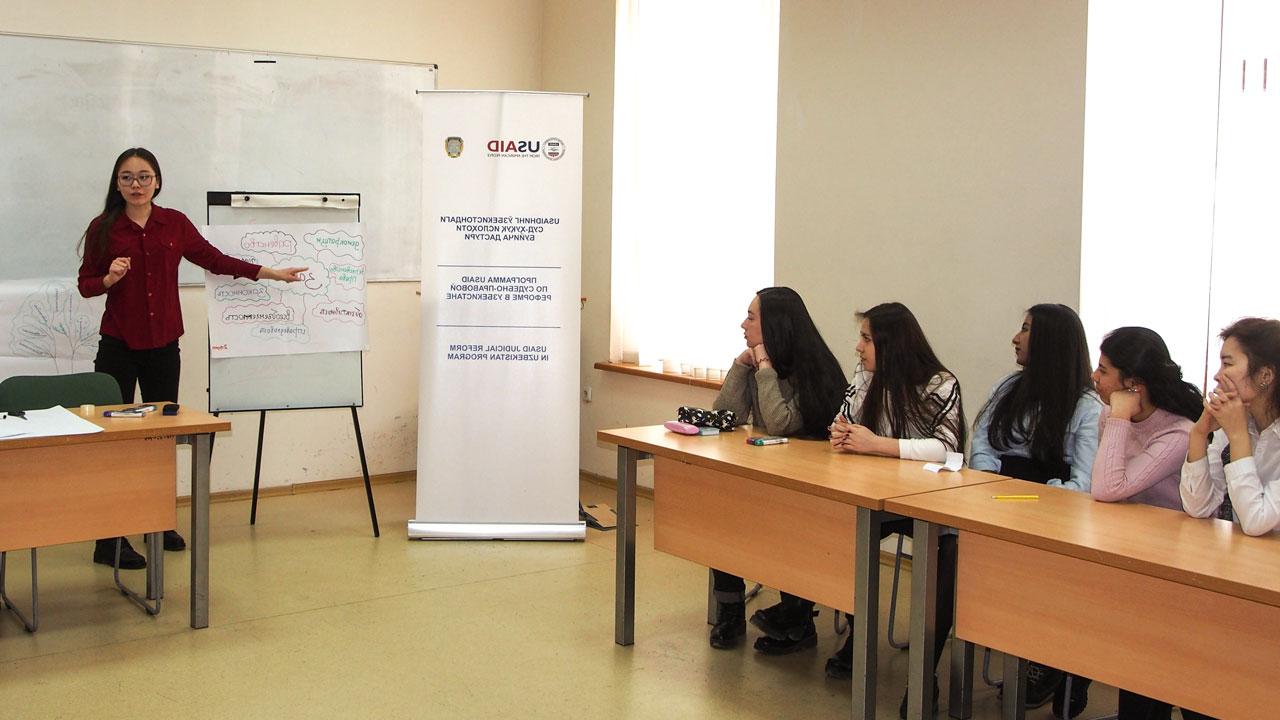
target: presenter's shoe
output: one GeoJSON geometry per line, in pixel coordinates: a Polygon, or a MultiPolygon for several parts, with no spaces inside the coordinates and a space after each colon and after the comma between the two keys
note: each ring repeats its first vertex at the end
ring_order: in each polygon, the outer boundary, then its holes
{"type": "MultiPolygon", "coordinates": [[[[1070,675],[1071,682],[1069,712],[1071,718],[1075,718],[1081,714],[1087,706],[1088,696],[1088,689],[1092,681],[1091,679],[1070,675]]],[[[1065,678],[1053,695],[1052,713],[1055,718],[1067,718],[1063,711],[1067,692],[1065,678]]]]}
{"type": "Polygon", "coordinates": [[[755,612],[750,622],[766,634],[755,641],[754,650],[766,655],[784,655],[817,646],[816,628],[812,618],[818,614],[809,604],[783,601],[777,605],[755,612]]]}
{"type": "Polygon", "coordinates": [[[1065,675],[1061,670],[1029,661],[1027,672],[1026,705],[1027,709],[1039,708],[1050,701],[1063,683],[1065,675]]]}
{"type": "Polygon", "coordinates": [[[163,534],[163,546],[165,551],[182,551],[186,549],[186,543],[182,536],[178,534],[175,530],[166,530],[163,534]]]}
{"type": "Polygon", "coordinates": [[[736,647],[741,639],[746,633],[745,602],[735,602],[731,603],[717,603],[717,619],[711,630],[709,637],[710,646],[717,649],[730,649],[736,647]]]}
{"type": "MultiPolygon", "coordinates": [[[[121,537],[120,568],[125,570],[142,569],[146,567],[146,559],[134,550],[127,539],[121,537]]],[[[107,539],[101,539],[96,542],[93,558],[94,563],[110,566],[114,565],[116,537],[107,539]]]]}
{"type": "Polygon", "coordinates": [[[853,671],[852,656],[852,633],[849,634],[840,650],[826,661],[825,672],[827,677],[839,680],[847,680],[852,678],[853,671]]]}
{"type": "MultiPolygon", "coordinates": [[[[933,701],[931,711],[926,713],[926,716],[936,716],[938,712],[938,703],[940,694],[936,676],[933,689],[933,701]]],[[[899,716],[900,720],[906,720],[907,716],[908,695],[905,691],[899,708],[899,716]]]]}

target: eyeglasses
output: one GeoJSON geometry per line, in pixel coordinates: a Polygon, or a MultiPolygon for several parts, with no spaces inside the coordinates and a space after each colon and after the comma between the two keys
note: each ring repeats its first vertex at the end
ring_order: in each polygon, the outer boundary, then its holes
{"type": "Polygon", "coordinates": [[[136,182],[143,187],[150,186],[155,178],[155,176],[150,174],[144,174],[134,175],[127,173],[118,175],[118,183],[124,186],[131,186],[136,182]]]}

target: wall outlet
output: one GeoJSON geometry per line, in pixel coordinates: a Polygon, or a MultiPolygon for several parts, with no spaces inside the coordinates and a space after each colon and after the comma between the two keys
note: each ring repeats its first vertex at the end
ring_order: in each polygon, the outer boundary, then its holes
{"type": "Polygon", "coordinates": [[[589,403],[593,401],[593,390],[591,386],[584,386],[582,389],[582,398],[583,402],[589,403]]]}

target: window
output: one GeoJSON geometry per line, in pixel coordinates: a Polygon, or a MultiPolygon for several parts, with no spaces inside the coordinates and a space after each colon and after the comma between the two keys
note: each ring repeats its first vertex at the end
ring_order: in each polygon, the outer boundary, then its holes
{"type": "Polygon", "coordinates": [[[1219,3],[1173,3],[1147,0],[1123,3],[1089,3],[1081,270],[1081,312],[1094,352],[1106,332],[1122,325],[1145,325],[1161,333],[1188,380],[1202,387],[1217,368],[1218,331],[1241,316],[1280,317],[1280,295],[1274,291],[1274,277],[1280,269],[1280,223],[1274,174],[1280,165],[1280,97],[1271,66],[1280,54],[1280,10],[1272,0],[1229,0],[1219,3]]]}
{"type": "Polygon", "coordinates": [[[726,368],[743,345],[739,325],[754,292],[772,283],[773,268],[779,0],[618,0],[615,85],[611,361],[653,363],[662,358],[670,366],[726,368]]]}

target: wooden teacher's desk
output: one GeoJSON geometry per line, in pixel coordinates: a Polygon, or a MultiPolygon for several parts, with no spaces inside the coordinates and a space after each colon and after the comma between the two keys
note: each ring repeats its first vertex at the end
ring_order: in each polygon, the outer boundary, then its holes
{"type": "Polygon", "coordinates": [[[834,452],[826,441],[793,440],[785,445],[751,446],[744,441],[753,432],[749,426],[715,436],[683,436],[654,426],[598,431],[598,440],[618,446],[618,533],[616,569],[615,643],[632,645],[634,634],[636,461],[646,457],[654,458],[654,548],[711,567],[730,572],[853,614],[854,655],[853,718],[875,717],[876,649],[878,645],[880,528],[889,498],[999,481],[1001,477],[974,471],[934,474],[923,469],[923,463],[834,452]]]}
{"type": "MultiPolygon", "coordinates": [[[[913,582],[936,563],[936,550],[918,540],[932,526],[944,525],[960,529],[955,637],[1006,652],[1005,677],[1020,680],[1005,686],[1005,718],[1021,718],[1026,658],[1220,718],[1253,718],[1274,714],[1280,643],[1280,537],[1247,537],[1227,521],[1196,519],[1175,511],[1143,505],[1098,503],[1087,494],[1014,480],[997,483],[886,501],[886,510],[916,518],[913,582]],[[1038,500],[995,500],[992,495],[1038,495],[1038,500]]],[[[921,707],[917,649],[933,646],[917,628],[915,608],[934,602],[913,585],[911,708],[921,707]]]]}
{"type": "Polygon", "coordinates": [[[209,473],[212,433],[231,429],[229,421],[183,407],[177,416],[163,416],[158,410],[141,418],[102,418],[102,411],[124,406],[98,407],[88,420],[104,428],[104,432],[85,435],[0,439],[0,550],[6,551],[165,530],[175,527],[176,463],[175,442],[192,445],[190,558],[191,580],[190,626],[196,628],[208,627],[209,473]]]}

